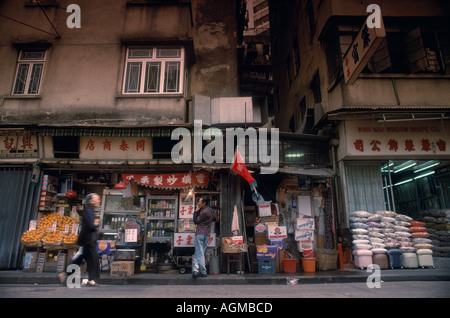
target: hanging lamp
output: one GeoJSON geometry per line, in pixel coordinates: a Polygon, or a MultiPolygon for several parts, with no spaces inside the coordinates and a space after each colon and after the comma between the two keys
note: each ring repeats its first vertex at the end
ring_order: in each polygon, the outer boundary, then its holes
{"type": "Polygon", "coordinates": [[[123,183],[121,180],[120,182],[115,185],[114,188],[115,189],[120,189],[122,190],[127,188],[123,183]]]}
{"type": "Polygon", "coordinates": [[[70,189],[69,191],[65,193],[65,196],[68,197],[73,198],[77,197],[77,193],[72,190],[74,189],[70,189]]]}

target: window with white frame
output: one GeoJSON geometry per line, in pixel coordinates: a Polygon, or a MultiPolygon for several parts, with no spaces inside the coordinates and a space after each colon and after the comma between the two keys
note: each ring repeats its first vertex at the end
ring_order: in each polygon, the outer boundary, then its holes
{"type": "Polygon", "coordinates": [[[46,54],[46,49],[22,49],[19,54],[17,70],[13,90],[13,94],[26,95],[38,94],[39,90],[45,62],[46,54]]]}
{"type": "Polygon", "coordinates": [[[184,51],[182,47],[131,47],[127,49],[124,77],[123,94],[175,94],[182,93],[183,87],[184,51]]]}

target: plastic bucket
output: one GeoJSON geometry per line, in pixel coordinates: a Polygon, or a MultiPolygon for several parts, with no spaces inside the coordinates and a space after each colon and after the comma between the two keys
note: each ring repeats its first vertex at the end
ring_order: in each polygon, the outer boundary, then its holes
{"type": "Polygon", "coordinates": [[[306,272],[310,273],[311,272],[315,272],[316,266],[316,259],[314,258],[302,258],[302,263],[303,271],[306,272]]]}
{"type": "Polygon", "coordinates": [[[219,256],[214,256],[213,254],[210,259],[210,274],[213,275],[219,275],[219,256]]]}
{"type": "Polygon", "coordinates": [[[282,260],[283,264],[283,269],[285,273],[295,273],[296,271],[296,259],[284,259],[282,260]]]}
{"type": "Polygon", "coordinates": [[[303,258],[314,258],[314,250],[305,250],[301,253],[303,253],[303,258]]]}

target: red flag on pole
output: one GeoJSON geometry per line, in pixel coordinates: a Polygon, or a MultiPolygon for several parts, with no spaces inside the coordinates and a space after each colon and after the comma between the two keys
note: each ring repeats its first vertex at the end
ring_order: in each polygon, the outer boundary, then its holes
{"type": "Polygon", "coordinates": [[[238,148],[236,147],[233,166],[232,165],[232,170],[233,170],[239,174],[244,178],[245,178],[247,182],[251,185],[255,182],[255,180],[251,175],[246,167],[245,163],[239,152],[238,148]]]}

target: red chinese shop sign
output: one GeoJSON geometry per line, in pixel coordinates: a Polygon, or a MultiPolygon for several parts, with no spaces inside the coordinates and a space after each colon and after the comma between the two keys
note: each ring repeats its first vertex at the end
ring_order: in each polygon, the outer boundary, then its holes
{"type": "Polygon", "coordinates": [[[450,126],[448,121],[429,121],[407,122],[398,122],[382,123],[370,121],[347,121],[339,127],[339,133],[341,142],[338,151],[339,160],[349,156],[356,157],[383,157],[390,158],[411,156],[419,158],[422,157],[450,157],[450,126]]]}
{"type": "Polygon", "coordinates": [[[209,172],[198,172],[192,173],[186,172],[188,173],[157,174],[121,174],[125,184],[127,184],[132,180],[144,186],[150,187],[167,188],[182,188],[195,186],[200,187],[207,187],[209,183],[209,172]]]}
{"type": "MultiPolygon", "coordinates": [[[[175,233],[174,236],[174,247],[194,247],[194,243],[195,233],[175,233]]],[[[215,247],[216,238],[215,233],[211,233],[209,236],[208,241],[208,247],[215,247]]]]}
{"type": "Polygon", "coordinates": [[[9,157],[13,156],[18,157],[33,157],[37,156],[37,136],[28,133],[22,134],[11,134],[6,135],[0,135],[0,157],[9,157]]]}

